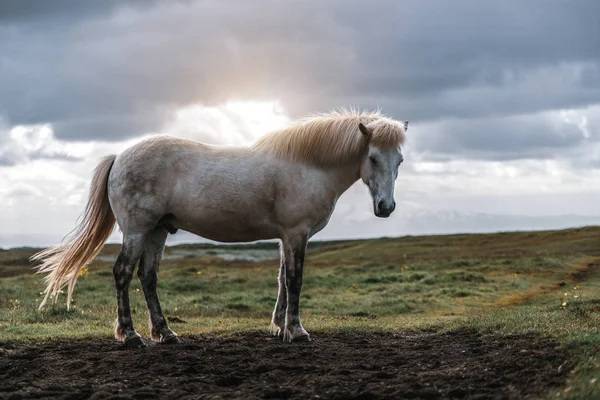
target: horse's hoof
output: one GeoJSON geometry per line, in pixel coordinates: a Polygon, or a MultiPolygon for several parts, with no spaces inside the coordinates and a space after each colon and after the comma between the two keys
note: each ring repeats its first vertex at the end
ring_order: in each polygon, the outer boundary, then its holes
{"type": "Polygon", "coordinates": [[[138,349],[147,347],[147,346],[143,340],[139,337],[133,337],[129,339],[126,339],[124,343],[127,348],[138,349]]]}
{"type": "Polygon", "coordinates": [[[295,337],[293,337],[290,341],[295,343],[298,342],[298,343],[305,342],[310,342],[311,340],[309,335],[308,334],[295,337]]]}
{"type": "Polygon", "coordinates": [[[295,342],[299,343],[304,342],[311,342],[310,337],[308,333],[302,328],[298,329],[296,329],[294,333],[291,332],[287,329],[284,330],[283,338],[284,342],[295,342]]]}
{"type": "Polygon", "coordinates": [[[161,344],[173,345],[174,344],[181,344],[181,340],[176,336],[172,336],[165,338],[162,342],[161,340],[161,344]]]}
{"type": "Polygon", "coordinates": [[[283,335],[283,331],[280,327],[280,326],[274,323],[271,323],[271,331],[272,335],[278,337],[282,337],[283,335]]]}

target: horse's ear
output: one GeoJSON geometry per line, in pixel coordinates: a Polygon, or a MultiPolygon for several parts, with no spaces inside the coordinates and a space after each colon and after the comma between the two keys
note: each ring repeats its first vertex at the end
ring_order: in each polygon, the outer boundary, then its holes
{"type": "Polygon", "coordinates": [[[403,121],[404,130],[405,132],[409,129],[408,128],[409,121],[405,120],[406,121],[403,121]]]}
{"type": "Polygon", "coordinates": [[[359,123],[359,129],[361,133],[367,137],[371,137],[372,135],[372,131],[367,128],[363,123],[359,123]]]}

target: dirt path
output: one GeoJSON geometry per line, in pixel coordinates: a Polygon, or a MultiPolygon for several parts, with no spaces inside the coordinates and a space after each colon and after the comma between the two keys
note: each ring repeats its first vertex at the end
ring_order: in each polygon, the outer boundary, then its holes
{"type": "Polygon", "coordinates": [[[128,350],[111,340],[89,340],[72,342],[56,341],[33,347],[0,348],[0,398],[39,398],[48,397],[69,399],[92,398],[148,399],[153,398],[246,398],[357,399],[400,398],[421,399],[494,399],[525,398],[530,395],[543,394],[552,386],[564,384],[568,369],[552,342],[527,336],[495,337],[460,331],[446,334],[424,332],[324,334],[314,334],[312,342],[303,344],[285,344],[265,334],[246,334],[231,338],[212,339],[200,337],[183,337],[185,344],[176,347],[153,345],[143,350],[128,350]]]}
{"type": "Polygon", "coordinates": [[[496,307],[504,307],[513,306],[525,303],[532,300],[537,297],[546,294],[559,292],[564,287],[570,284],[576,284],[581,283],[589,279],[600,270],[600,257],[587,257],[574,267],[566,276],[563,280],[554,284],[544,284],[536,286],[528,290],[510,294],[500,298],[496,302],[496,307]]]}

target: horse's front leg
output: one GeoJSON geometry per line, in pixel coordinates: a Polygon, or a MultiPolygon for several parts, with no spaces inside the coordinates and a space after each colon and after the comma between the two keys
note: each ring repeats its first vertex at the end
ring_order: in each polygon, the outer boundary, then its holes
{"type": "Polygon", "coordinates": [[[283,240],[283,248],[285,263],[285,280],[287,292],[287,307],[285,317],[285,326],[283,332],[283,340],[291,342],[296,341],[310,341],[309,335],[301,324],[299,312],[299,303],[302,281],[303,267],[306,247],[308,239],[308,234],[300,234],[283,240]]]}
{"type": "Polygon", "coordinates": [[[162,228],[157,228],[149,234],[144,246],[144,252],[141,258],[138,270],[138,276],[142,284],[145,297],[149,312],[149,322],[150,332],[152,340],[159,343],[170,344],[180,343],[179,338],[169,327],[162,311],[157,292],[158,271],[168,233],[166,229],[162,228]]]}
{"type": "Polygon", "coordinates": [[[278,294],[276,303],[272,318],[271,328],[273,335],[281,337],[283,334],[283,329],[285,325],[285,321],[287,305],[287,296],[285,266],[285,254],[282,248],[281,255],[281,259],[278,280],[278,294]]]}

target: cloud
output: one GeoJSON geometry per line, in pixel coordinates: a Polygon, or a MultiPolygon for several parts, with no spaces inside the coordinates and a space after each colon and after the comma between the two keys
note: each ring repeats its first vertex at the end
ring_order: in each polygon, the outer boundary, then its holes
{"type": "MultiPolygon", "coordinates": [[[[32,126],[17,126],[5,134],[0,135],[0,240],[0,247],[17,243],[45,245],[58,243],[74,228],[87,200],[92,171],[103,156],[110,154],[117,154],[148,136],[143,136],[121,141],[102,141],[72,142],[61,140],[55,137],[51,125],[36,125],[32,126]]],[[[252,142],[266,131],[276,129],[288,123],[288,118],[276,102],[254,102],[246,103],[232,102],[219,107],[190,106],[177,112],[164,126],[166,134],[218,145],[238,145],[252,142]]],[[[115,231],[109,240],[120,241],[120,232],[115,231]]]]}
{"type": "Polygon", "coordinates": [[[238,146],[249,145],[266,133],[284,127],[289,123],[289,119],[282,108],[277,102],[260,101],[258,102],[230,102],[217,107],[207,107],[195,104],[179,110],[164,126],[164,132],[170,135],[215,145],[227,145],[238,146]]]}
{"type": "Polygon", "coordinates": [[[36,160],[56,160],[77,161],[81,159],[78,154],[86,145],[80,145],[62,142],[55,139],[51,128],[47,125],[39,125],[37,126],[18,126],[13,128],[8,132],[4,132],[0,134],[0,166],[11,166],[36,160]]]}
{"type": "Polygon", "coordinates": [[[569,110],[549,111],[532,114],[514,116],[471,119],[456,119],[420,125],[416,128],[417,132],[412,139],[413,150],[419,154],[432,160],[451,160],[459,157],[463,159],[492,160],[543,159],[588,158],[590,146],[600,145],[600,105],[587,108],[569,110]]]}
{"type": "Polygon", "coordinates": [[[552,109],[579,108],[600,102],[600,75],[599,71],[600,25],[594,20],[600,9],[596,1],[582,0],[575,4],[509,1],[483,4],[472,0],[419,2],[376,1],[372,2],[332,1],[325,4],[315,1],[274,2],[265,0],[249,3],[240,1],[125,2],[62,2],[55,7],[24,7],[15,2],[3,3],[4,24],[0,27],[1,63],[0,85],[5,88],[0,95],[0,112],[13,124],[54,123],[56,138],[71,140],[101,139],[115,140],[158,131],[177,109],[196,103],[212,106],[234,99],[279,99],[291,117],[344,105],[372,108],[379,106],[397,118],[425,122],[451,117],[474,118],[534,113],[552,109]],[[73,24],[63,24],[61,18],[71,18],[73,24]]]}
{"type": "MultiPolygon", "coordinates": [[[[600,168],[584,172],[558,160],[508,160],[494,161],[471,159],[460,159],[448,161],[424,161],[411,156],[415,148],[411,148],[401,169],[396,186],[397,211],[389,220],[374,217],[368,189],[360,181],[340,198],[330,224],[318,235],[320,239],[465,231],[493,231],[499,229],[524,229],[557,227],[598,221],[597,204],[600,195],[591,188],[600,187],[600,168]],[[565,213],[573,214],[574,209],[578,215],[564,217],[565,213]]],[[[76,160],[26,158],[10,167],[0,167],[0,222],[0,246],[57,244],[74,227],[86,202],[92,169],[104,154],[118,153],[144,137],[121,141],[92,141],[85,143],[72,143],[59,140],[52,135],[51,126],[19,127],[16,143],[24,154],[34,152],[43,143],[42,148],[68,151],[77,156],[76,160]]],[[[264,132],[286,124],[289,118],[276,102],[234,102],[218,107],[191,106],[181,110],[165,126],[165,131],[171,135],[221,145],[250,143],[264,132]]],[[[184,241],[203,241],[200,237],[188,234],[178,234],[169,238],[169,244],[184,241]]],[[[578,121],[582,110],[574,110],[566,114],[573,121],[578,121]]],[[[120,232],[115,231],[109,241],[120,242],[120,232]]]]}
{"type": "Polygon", "coordinates": [[[154,3],[154,0],[104,0],[100,2],[93,0],[54,0],[51,2],[40,2],[36,0],[3,0],[0,6],[0,22],[16,24],[23,24],[32,23],[36,24],[47,22],[55,23],[63,21],[78,21],[93,18],[104,17],[109,15],[116,7],[126,5],[131,6],[154,3]]]}

